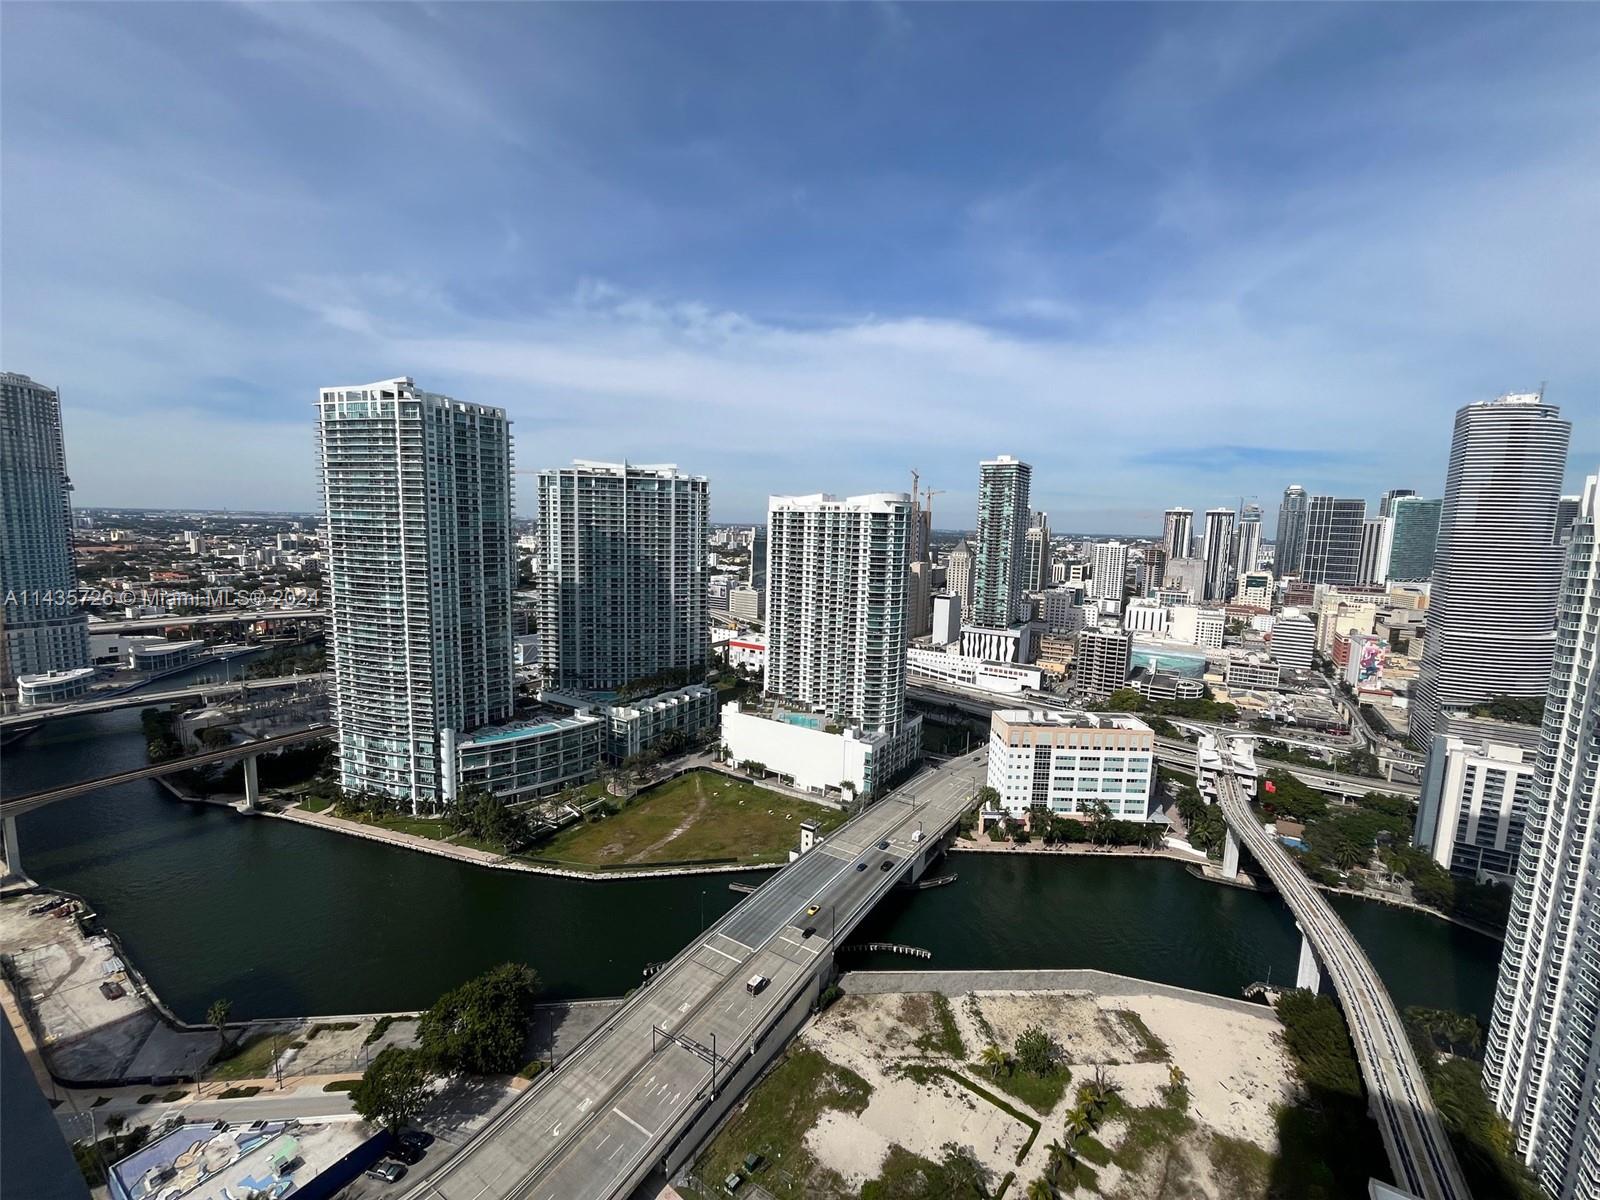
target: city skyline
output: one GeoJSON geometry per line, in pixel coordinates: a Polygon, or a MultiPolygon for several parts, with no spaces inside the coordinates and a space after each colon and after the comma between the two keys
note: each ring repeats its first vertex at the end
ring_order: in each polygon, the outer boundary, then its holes
{"type": "MultiPolygon", "coordinates": [[[[1003,16],[934,8],[723,14],[516,7],[450,8],[446,17],[375,6],[13,6],[7,13],[7,366],[61,389],[79,504],[307,510],[315,503],[303,397],[327,381],[413,374],[452,395],[507,409],[531,460],[679,460],[719,482],[717,521],[758,519],[767,496],[811,488],[807,461],[828,456],[840,491],[899,490],[913,465],[941,489],[938,514],[976,512],[968,446],[998,440],[984,425],[1000,404],[1035,436],[1036,505],[1057,528],[1133,535],[1159,528],[1164,504],[1209,508],[1255,494],[1270,528],[1283,484],[1373,500],[1395,485],[1440,494],[1447,448],[1431,435],[1462,402],[1538,386],[1574,413],[1600,382],[1589,338],[1597,245],[1586,212],[1594,26],[1573,9],[1393,11],[1376,30],[1354,10],[1015,10],[1003,16]],[[1482,84],[1510,55],[1542,64],[1512,107],[1482,84]],[[423,63],[427,82],[381,100],[359,77],[423,63]],[[353,181],[394,175],[409,181],[372,198],[353,181]],[[507,67],[512,52],[552,64],[547,75],[507,67]],[[199,456],[210,443],[251,445],[251,455],[199,456]],[[1098,452],[1079,463],[1063,447],[1088,443],[1098,452]],[[831,72],[837,89],[797,86],[831,72]]],[[[1568,494],[1600,452],[1593,426],[1576,430],[1568,494]]]]}

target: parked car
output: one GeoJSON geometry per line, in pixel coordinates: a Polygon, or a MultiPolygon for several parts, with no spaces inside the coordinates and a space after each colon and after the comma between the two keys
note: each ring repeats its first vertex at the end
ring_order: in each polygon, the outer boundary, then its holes
{"type": "Polygon", "coordinates": [[[723,1182],[723,1186],[726,1193],[730,1195],[735,1194],[743,1183],[743,1179],[739,1172],[735,1171],[729,1174],[723,1182]]]}
{"type": "Polygon", "coordinates": [[[420,1150],[426,1150],[435,1140],[434,1135],[423,1130],[404,1130],[399,1135],[399,1139],[402,1143],[420,1150]]]}
{"type": "Polygon", "coordinates": [[[398,1182],[406,1173],[406,1168],[402,1163],[391,1161],[383,1161],[369,1168],[365,1174],[370,1178],[391,1184],[398,1182]]]}
{"type": "Polygon", "coordinates": [[[414,1165],[422,1160],[424,1153],[423,1149],[407,1143],[400,1139],[396,1139],[389,1151],[391,1157],[401,1163],[408,1165],[414,1165]]]}

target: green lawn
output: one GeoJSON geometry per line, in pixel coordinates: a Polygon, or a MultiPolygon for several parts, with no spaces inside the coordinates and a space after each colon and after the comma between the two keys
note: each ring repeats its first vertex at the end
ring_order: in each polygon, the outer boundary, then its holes
{"type": "Polygon", "coordinates": [[[697,1161],[696,1170],[702,1179],[719,1183],[733,1170],[742,1168],[746,1154],[761,1153],[764,1161],[755,1178],[770,1190],[775,1190],[776,1169],[805,1186],[805,1194],[843,1195],[842,1181],[832,1172],[820,1167],[804,1145],[804,1138],[826,1110],[835,1109],[858,1116],[867,1106],[872,1087],[856,1073],[835,1065],[814,1049],[795,1049],[755,1088],[697,1161]]]}
{"type": "Polygon", "coordinates": [[[276,1038],[271,1034],[261,1034],[246,1039],[231,1051],[227,1058],[213,1066],[209,1072],[209,1077],[218,1080],[231,1080],[264,1077],[270,1073],[275,1047],[282,1050],[288,1046],[290,1040],[281,1036],[276,1038]]]}
{"type": "Polygon", "coordinates": [[[1036,1075],[1014,1067],[993,1074],[979,1063],[971,1063],[966,1067],[974,1078],[1021,1101],[1042,1115],[1048,1115],[1060,1101],[1071,1081],[1071,1071],[1065,1066],[1060,1066],[1049,1075],[1036,1075]]]}
{"type": "Polygon", "coordinates": [[[845,819],[841,811],[791,798],[744,780],[709,771],[695,771],[643,791],[621,813],[596,821],[570,826],[537,848],[530,857],[596,867],[615,867],[658,863],[721,860],[758,863],[785,862],[788,849],[798,844],[800,822],[815,819],[824,833],[834,828],[845,819]]]}

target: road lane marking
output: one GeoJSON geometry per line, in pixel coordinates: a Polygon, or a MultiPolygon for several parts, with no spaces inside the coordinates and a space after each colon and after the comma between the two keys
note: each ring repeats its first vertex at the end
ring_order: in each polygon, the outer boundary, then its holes
{"type": "Polygon", "coordinates": [[[648,1138],[653,1138],[654,1136],[651,1132],[617,1107],[613,1106],[611,1111],[648,1138]]]}
{"type": "Polygon", "coordinates": [[[727,959],[736,963],[743,961],[743,960],[716,947],[707,943],[704,948],[727,959]]]}

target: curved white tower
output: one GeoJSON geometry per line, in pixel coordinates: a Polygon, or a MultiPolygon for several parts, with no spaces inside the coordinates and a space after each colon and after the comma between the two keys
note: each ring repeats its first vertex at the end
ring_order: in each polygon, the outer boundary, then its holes
{"type": "Polygon", "coordinates": [[[1572,425],[1538,394],[1519,394],[1467,405],[1457,412],[1437,543],[1424,655],[1410,703],[1410,733],[1416,745],[1428,746],[1444,715],[1497,695],[1531,697],[1543,695],[1549,678],[1562,554],[1554,532],[1572,425]]]}

